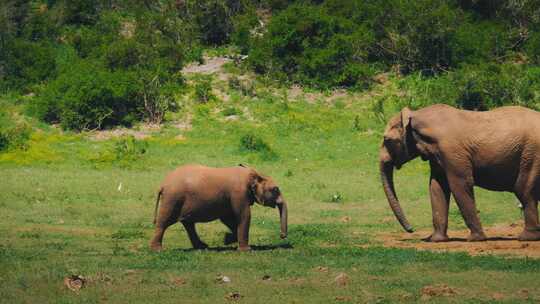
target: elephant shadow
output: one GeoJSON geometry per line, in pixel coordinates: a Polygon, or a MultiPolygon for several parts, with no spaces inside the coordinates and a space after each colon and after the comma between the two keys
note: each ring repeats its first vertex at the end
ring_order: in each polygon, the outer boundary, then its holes
{"type": "MultiPolygon", "coordinates": [[[[220,252],[233,251],[237,251],[237,246],[218,246],[214,247],[209,247],[205,249],[186,248],[182,248],[174,249],[172,250],[179,252],[188,252],[203,251],[220,252]]],[[[282,249],[289,250],[294,248],[290,243],[284,243],[286,244],[268,245],[250,245],[252,251],[266,251],[278,249],[282,249]]]]}
{"type": "MultiPolygon", "coordinates": [[[[516,241],[517,239],[517,237],[489,237],[485,240],[488,241],[516,241]]],[[[459,242],[470,243],[466,238],[458,237],[450,237],[447,242],[459,242]]],[[[430,243],[429,237],[427,237],[422,239],[423,242],[430,243]]]]}

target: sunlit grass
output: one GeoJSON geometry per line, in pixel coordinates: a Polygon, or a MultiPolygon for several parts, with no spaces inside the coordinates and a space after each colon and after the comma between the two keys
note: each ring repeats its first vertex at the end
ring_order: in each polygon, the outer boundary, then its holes
{"type": "MultiPolygon", "coordinates": [[[[0,155],[0,240],[0,299],[6,303],[27,302],[34,303],[109,302],[220,303],[231,292],[239,292],[246,303],[327,303],[340,299],[345,302],[415,302],[421,299],[420,289],[425,285],[446,284],[457,290],[457,296],[431,298],[443,302],[490,301],[494,293],[502,293],[508,302],[540,298],[538,291],[531,286],[526,297],[520,292],[538,278],[540,261],[516,258],[472,257],[462,253],[434,253],[381,247],[377,233],[401,233],[381,190],[378,173],[377,154],[382,126],[374,117],[371,105],[351,102],[347,107],[297,101],[286,103],[278,98],[270,100],[256,98],[225,105],[214,103],[184,108],[178,117],[189,111],[194,116],[192,130],[177,130],[171,122],[143,142],[144,150],[118,150],[119,139],[96,141],[85,135],[62,134],[54,130],[33,134],[28,151],[13,151],[0,155]],[[254,206],[250,241],[255,250],[249,253],[237,253],[234,246],[223,246],[223,238],[228,229],[218,222],[198,225],[201,238],[215,250],[193,251],[180,224],[170,228],[165,237],[165,251],[159,254],[148,251],[148,242],[153,232],[152,216],[157,186],[168,171],[184,163],[200,163],[212,166],[230,166],[246,163],[271,176],[277,181],[289,203],[289,239],[280,241],[277,210],[254,206]],[[261,138],[278,157],[269,159],[256,150],[242,149],[242,139],[248,133],[261,138]],[[77,273],[88,278],[88,286],[76,294],[62,286],[63,277],[77,273]],[[235,112],[239,119],[227,121],[217,109],[246,108],[248,114],[235,112]],[[350,279],[345,286],[338,286],[333,279],[343,271],[350,279]],[[215,279],[218,274],[230,276],[232,283],[218,283],[215,279]],[[181,133],[185,139],[175,139],[181,133]]],[[[429,230],[431,226],[431,213],[427,188],[429,172],[426,163],[415,160],[396,173],[396,187],[407,215],[416,228],[429,230]]],[[[512,194],[477,191],[478,204],[484,226],[520,221],[520,214],[512,194]]],[[[463,229],[463,221],[452,202],[449,229],[463,229]]]]}

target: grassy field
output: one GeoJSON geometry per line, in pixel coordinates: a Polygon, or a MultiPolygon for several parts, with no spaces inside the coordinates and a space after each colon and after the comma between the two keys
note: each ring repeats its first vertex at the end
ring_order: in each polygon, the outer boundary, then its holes
{"type": "MultiPolygon", "coordinates": [[[[45,125],[35,129],[27,151],[9,151],[0,155],[0,303],[217,303],[228,302],[251,303],[384,303],[429,300],[436,302],[534,302],[540,300],[540,290],[536,289],[540,268],[540,260],[512,257],[490,256],[472,257],[464,253],[440,253],[383,247],[378,235],[382,233],[402,233],[393,217],[379,183],[377,156],[381,132],[384,126],[373,103],[361,101],[346,95],[328,103],[326,96],[313,100],[261,91],[256,97],[246,97],[237,92],[230,92],[229,101],[200,104],[185,102],[162,128],[143,132],[146,138],[138,140],[128,137],[95,140],[96,133],[70,134],[45,125]],[[166,233],[163,253],[149,252],[148,243],[153,232],[152,219],[156,188],[167,172],[184,163],[200,163],[212,166],[232,166],[245,162],[278,181],[289,203],[289,236],[287,240],[279,240],[279,218],[276,210],[254,206],[250,241],[255,250],[239,254],[234,246],[223,246],[226,228],[218,222],[197,225],[201,238],[210,245],[211,250],[193,251],[182,227],[176,224],[166,233]],[[82,275],[88,282],[77,294],[63,286],[63,278],[73,274],[82,275]],[[251,150],[241,144],[246,134],[265,142],[251,150]],[[431,294],[422,289],[426,287],[448,286],[450,291],[431,294]],[[218,275],[230,277],[231,283],[217,282],[218,275]]],[[[431,212],[427,193],[428,167],[417,159],[396,173],[396,187],[406,213],[416,229],[430,230],[431,212]]],[[[484,226],[521,221],[514,195],[478,190],[477,196],[484,226]]],[[[453,202],[450,217],[450,230],[464,229],[464,223],[453,202]]]]}

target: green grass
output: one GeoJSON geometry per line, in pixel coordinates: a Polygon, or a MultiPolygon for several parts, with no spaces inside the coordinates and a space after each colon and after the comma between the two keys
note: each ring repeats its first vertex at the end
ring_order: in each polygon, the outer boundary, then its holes
{"type": "MultiPolygon", "coordinates": [[[[382,126],[371,103],[341,102],[337,105],[299,101],[284,102],[280,97],[259,96],[255,98],[240,98],[227,104],[212,101],[206,104],[185,106],[176,116],[193,115],[193,129],[179,132],[171,123],[142,142],[123,139],[95,141],[82,134],[64,134],[53,129],[35,130],[26,151],[9,151],[0,155],[0,301],[7,303],[131,303],[222,303],[230,292],[240,292],[240,303],[334,303],[337,297],[347,303],[415,302],[421,299],[421,287],[428,285],[446,284],[458,291],[456,296],[431,298],[437,302],[491,302],[493,294],[502,293],[506,302],[540,300],[540,291],[532,287],[540,270],[540,260],[490,256],[472,257],[462,253],[436,253],[381,247],[377,233],[402,233],[390,212],[379,182],[377,156],[382,126]],[[248,253],[235,252],[235,247],[222,245],[226,228],[218,222],[198,225],[201,238],[215,249],[193,252],[185,233],[179,225],[172,226],[165,235],[165,251],[158,254],[150,252],[147,245],[153,232],[152,219],[156,189],[167,172],[184,163],[200,163],[212,166],[229,166],[246,163],[271,176],[278,182],[289,203],[289,236],[287,240],[279,240],[279,222],[277,210],[254,206],[250,241],[255,250],[248,253]],[[241,140],[248,133],[261,139],[278,157],[270,159],[257,149],[243,149],[241,140]],[[77,273],[87,278],[89,284],[77,294],[63,287],[63,277],[77,273]],[[226,120],[220,110],[245,108],[247,112],[235,110],[238,120],[226,120]],[[342,271],[350,277],[347,286],[337,286],[333,279],[342,271]],[[227,284],[215,282],[219,274],[229,276],[233,282],[227,284]],[[183,133],[185,140],[174,139],[178,133],[183,133]],[[317,271],[318,266],[328,267],[328,271],[317,271]],[[519,291],[528,288],[528,298],[519,291]],[[351,221],[341,221],[347,215],[351,221]],[[127,143],[133,147],[120,148],[127,143]]],[[[396,186],[404,209],[416,229],[431,229],[431,212],[427,192],[428,166],[417,159],[396,173],[396,186]]],[[[520,221],[513,195],[478,190],[477,195],[483,226],[520,221]]],[[[464,229],[463,221],[452,202],[450,221],[450,230],[464,229]]]]}

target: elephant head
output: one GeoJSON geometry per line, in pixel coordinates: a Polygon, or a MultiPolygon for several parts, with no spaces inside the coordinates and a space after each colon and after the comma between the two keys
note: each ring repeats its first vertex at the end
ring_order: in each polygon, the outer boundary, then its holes
{"type": "Polygon", "coordinates": [[[254,201],[261,205],[273,208],[278,207],[280,218],[281,229],[280,238],[287,238],[287,204],[279,188],[273,180],[269,177],[260,175],[254,169],[251,175],[249,188],[254,201]]]}
{"type": "Polygon", "coordinates": [[[416,150],[411,128],[411,110],[405,107],[401,112],[390,119],[386,127],[384,134],[384,139],[380,149],[380,171],[383,188],[391,208],[398,221],[407,232],[413,232],[413,229],[406,218],[401,207],[395,191],[393,179],[393,171],[395,166],[399,170],[403,164],[419,155],[416,150]]]}

